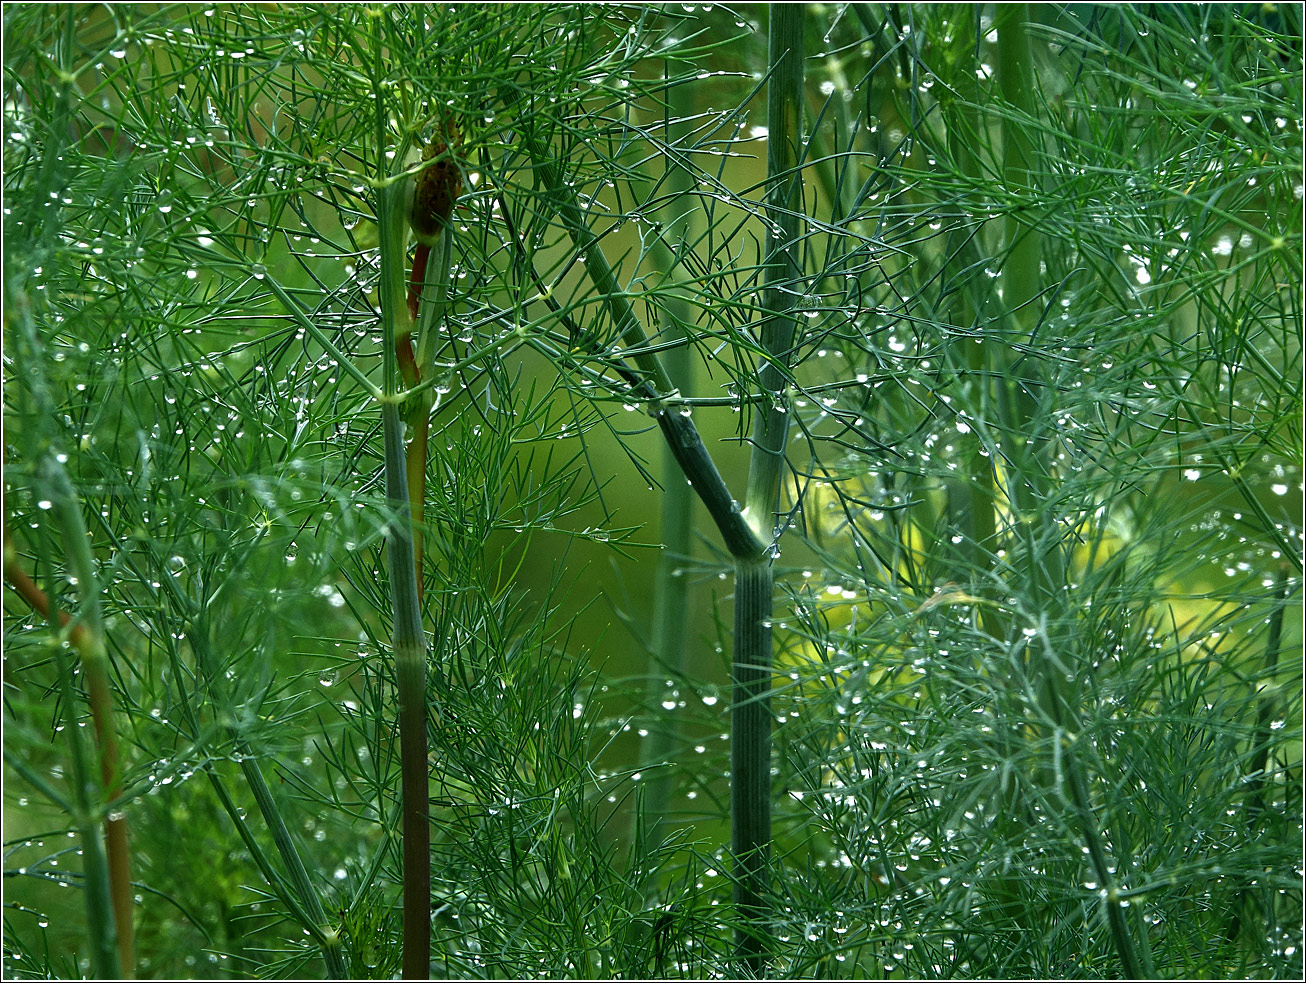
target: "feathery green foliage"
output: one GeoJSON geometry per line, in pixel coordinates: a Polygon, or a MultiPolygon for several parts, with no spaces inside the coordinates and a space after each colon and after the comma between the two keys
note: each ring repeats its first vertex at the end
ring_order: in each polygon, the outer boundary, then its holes
{"type": "Polygon", "coordinates": [[[1281,977],[1301,975],[1301,623],[1302,23],[1297,5],[851,5],[782,7],[470,5],[4,7],[5,974],[21,979],[110,973],[117,936],[103,820],[128,826],[137,967],[141,976],[389,977],[400,971],[403,871],[395,620],[425,649],[431,975],[446,977],[1281,977]],[[464,184],[424,327],[420,391],[394,394],[393,335],[404,308],[390,195],[427,141],[446,137],[464,184]],[[382,403],[429,411],[419,640],[386,541],[403,522],[386,487],[382,403]],[[90,667],[66,648],[80,629],[102,640],[121,765],[106,780],[92,708],[105,705],[90,667]],[[685,480],[705,506],[680,498],[680,531],[652,523],[664,491],[685,480]],[[731,695],[732,663],[755,667],[745,697],[731,695]],[[663,567],[656,629],[644,600],[663,567]]]}

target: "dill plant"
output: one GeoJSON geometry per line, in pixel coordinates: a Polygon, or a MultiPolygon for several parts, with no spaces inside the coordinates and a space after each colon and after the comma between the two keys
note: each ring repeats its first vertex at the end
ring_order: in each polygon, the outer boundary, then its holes
{"type": "Polygon", "coordinates": [[[211,976],[688,977],[1290,976],[1300,974],[1300,663],[1300,570],[1301,22],[1298,8],[861,5],[821,7],[5,7],[6,974],[211,976]],[[465,186],[428,269],[414,341],[420,378],[393,364],[406,326],[402,189],[438,142],[465,186]],[[656,622],[619,592],[656,567],[656,622]],[[667,496],[660,530],[642,522],[646,482],[667,496]],[[130,871],[113,865],[115,822],[130,830],[130,871]]]}

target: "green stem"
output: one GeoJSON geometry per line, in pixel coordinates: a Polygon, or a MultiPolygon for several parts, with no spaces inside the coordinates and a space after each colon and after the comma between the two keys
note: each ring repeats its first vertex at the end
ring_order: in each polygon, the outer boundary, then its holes
{"type": "MultiPolygon", "coordinates": [[[[1003,190],[1009,198],[1030,199],[1038,173],[1035,86],[1032,52],[1027,30],[1028,12],[1026,4],[1006,4],[997,10],[994,21],[999,33],[997,78],[1003,98],[1010,108],[1002,117],[1003,158],[1002,162],[1003,190]]],[[[1021,359],[1018,367],[1010,367],[1000,403],[1005,412],[1003,434],[1013,466],[1008,469],[1008,496],[1016,522],[1034,518],[1053,486],[1051,480],[1051,438],[1038,396],[1045,384],[1034,373],[1034,359],[1021,359]]],[[[1006,215],[1004,234],[1006,253],[999,279],[1010,337],[1029,344],[1036,319],[1035,300],[1041,288],[1042,237],[1029,217],[1019,218],[1014,209],[1006,215]]],[[[1031,556],[1027,558],[1029,576],[1036,589],[1050,599],[1064,581],[1055,570],[1031,556]]]]}
{"type": "MultiPolygon", "coordinates": [[[[1041,383],[1033,375],[1033,359],[1023,359],[1007,381],[1004,432],[1012,443],[1009,491],[1017,535],[1025,539],[1021,559],[1028,600],[1060,636],[1055,644],[1044,631],[1045,658],[1030,657],[1030,672],[1041,708],[1063,732],[1079,734],[1079,696],[1066,683],[1053,658],[1055,647],[1074,645],[1066,637],[1073,620],[1065,590],[1065,536],[1053,518],[1058,491],[1053,462],[1055,444],[1049,399],[1037,397],[1041,383]]],[[[1030,199],[1040,174],[1035,70],[1027,27],[1030,11],[1025,3],[1000,6],[994,19],[998,34],[998,85],[1009,110],[1002,117],[1004,191],[1010,197],[1030,199]]],[[[1132,924],[1121,904],[1118,887],[1090,797],[1084,764],[1073,748],[1062,752],[1074,805],[1090,862],[1105,893],[1107,922],[1125,974],[1131,978],[1152,977],[1152,960],[1146,931],[1132,924]]],[[[1030,345],[1041,278],[1042,240],[1034,217],[1018,218],[1014,212],[1007,214],[1005,226],[1006,257],[1000,280],[1011,336],[1030,345]]]]}
{"type": "Polygon", "coordinates": [[[617,327],[620,338],[656,395],[670,395],[675,390],[660,360],[648,350],[648,339],[639,320],[585,219],[574,192],[565,182],[560,169],[546,149],[532,137],[527,137],[527,148],[553,207],[576,246],[589,277],[617,327]]]}
{"type": "Polygon", "coordinates": [[[440,332],[449,298],[454,224],[447,221],[441,238],[432,249],[428,261],[426,278],[420,289],[418,324],[419,337],[416,355],[417,365],[423,379],[434,376],[436,355],[439,348],[440,332]]]}
{"type": "MultiPolygon", "coordinates": [[[[36,422],[31,432],[42,436],[36,480],[44,498],[53,503],[53,518],[62,535],[66,562],[77,583],[81,606],[70,634],[78,650],[95,734],[98,781],[84,765],[81,738],[71,734],[75,790],[82,834],[87,889],[88,925],[95,967],[112,976],[134,977],[133,894],[130,877],[130,854],[124,813],[105,809],[105,804],[121,797],[122,767],[118,746],[116,718],[100,601],[100,588],[81,507],[65,467],[43,431],[56,414],[44,370],[44,352],[26,291],[17,284],[5,291],[7,322],[15,325],[14,336],[24,351],[17,364],[25,365],[36,422]],[[102,816],[104,828],[103,844],[93,824],[102,816]]],[[[60,614],[54,607],[57,591],[44,593],[53,631],[62,629],[60,614]]],[[[75,704],[69,669],[66,699],[70,714],[75,704]]],[[[62,665],[63,648],[57,650],[62,665]]]]}
{"type": "Polygon", "coordinates": [[[650,408],[679,467],[705,505],[732,557],[757,555],[763,548],[763,542],[749,527],[689,416],[682,412],[669,410],[660,400],[674,392],[669,378],[656,354],[649,350],[645,333],[625,294],[621,289],[594,236],[584,224],[574,190],[563,181],[560,171],[549,160],[546,149],[536,141],[527,140],[527,148],[544,182],[552,203],[569,231],[590,277],[615,323],[622,326],[622,334],[644,376],[640,396],[650,402],[650,408]]]}
{"type": "MultiPolygon", "coordinates": [[[[320,946],[328,972],[334,978],[343,978],[346,973],[337,932],[326,928],[327,921],[317,892],[314,888],[298,850],[272,795],[270,787],[253,757],[242,753],[241,769],[257,805],[269,828],[273,841],[287,868],[292,885],[307,913],[307,925],[320,927],[314,935],[320,946]]],[[[241,740],[237,745],[238,751],[245,742],[241,740]]]]}
{"type": "MultiPolygon", "coordinates": [[[[802,281],[796,245],[800,235],[802,182],[798,164],[803,77],[803,5],[771,4],[769,40],[767,219],[775,231],[766,252],[760,337],[766,354],[758,370],[759,389],[772,398],[755,410],[745,516],[756,538],[767,544],[779,536],[776,519],[782,468],[790,421],[786,395],[796,328],[793,312],[793,289],[802,281]]],[[[773,578],[771,554],[738,559],[736,568],[735,641],[733,664],[731,814],[735,874],[734,901],[740,919],[735,946],[743,968],[754,977],[763,975],[770,932],[764,927],[771,832],[770,769],[771,715],[769,695],[772,657],[771,623],[773,578]]]]}
{"type": "Polygon", "coordinates": [[[658,403],[658,398],[673,393],[671,381],[656,354],[649,350],[646,334],[585,220],[576,198],[547,149],[527,134],[525,146],[550,202],[570,236],[631,357],[644,375],[644,391],[676,462],[706,506],[737,566],[734,668],[735,699],[732,711],[732,841],[737,862],[735,900],[740,918],[738,945],[744,965],[756,976],[763,970],[767,931],[761,926],[770,836],[770,621],[772,578],[766,547],[772,540],[788,420],[783,401],[795,328],[789,291],[798,276],[795,245],[801,218],[801,184],[796,153],[803,73],[801,42],[803,19],[801,5],[776,5],[772,11],[772,83],[768,101],[769,149],[768,219],[780,234],[768,250],[761,337],[767,356],[759,372],[759,383],[771,396],[771,405],[756,414],[747,508],[742,509],[728,490],[690,417],[658,403]]]}
{"type": "Polygon", "coordinates": [[[1106,852],[1093,810],[1084,772],[1077,755],[1068,749],[1062,753],[1075,807],[1079,817],[1089,857],[1102,889],[1109,928],[1127,979],[1154,979],[1150,954],[1146,947],[1146,938],[1142,938],[1143,946],[1137,946],[1122,903],[1112,863],[1106,852]]]}
{"type": "MultiPolygon", "coordinates": [[[[53,491],[57,517],[63,531],[66,555],[83,600],[80,622],[86,629],[79,647],[88,702],[92,715],[97,740],[103,801],[108,802],[119,798],[122,790],[122,767],[118,745],[116,719],[99,597],[99,587],[86,528],[78,502],[64,468],[53,455],[47,455],[45,464],[46,476],[53,491]]],[[[118,959],[123,978],[134,978],[133,895],[130,870],[130,852],[125,815],[120,811],[108,811],[103,818],[108,880],[117,938],[118,959]]]]}
{"type": "Polygon", "coordinates": [[[425,488],[431,411],[438,402],[435,372],[435,362],[440,330],[448,300],[453,232],[452,223],[445,223],[444,233],[428,257],[424,281],[417,284],[417,309],[420,335],[415,360],[419,379],[431,381],[432,385],[424,386],[418,394],[410,392],[406,418],[409,442],[405,453],[419,611],[424,595],[424,558],[425,488]]]}
{"type": "Polygon", "coordinates": [[[269,287],[289,314],[300,326],[317,340],[347,374],[351,375],[367,393],[375,399],[381,399],[382,391],[354,365],[351,359],[338,349],[328,336],[305,314],[300,306],[280,284],[268,273],[264,278],[269,287]]]}
{"type": "Polygon", "coordinates": [[[731,751],[731,787],[732,851],[735,861],[734,901],[739,922],[736,939],[737,957],[750,977],[761,978],[765,968],[765,954],[769,946],[769,932],[765,927],[767,908],[765,901],[771,842],[771,719],[770,698],[773,571],[770,557],[739,559],[736,564],[734,629],[735,647],[732,666],[731,751]]]}
{"type": "MultiPolygon", "coordinates": [[[[1253,739],[1254,750],[1248,785],[1248,800],[1249,814],[1254,818],[1265,811],[1264,791],[1272,737],[1271,720],[1277,713],[1277,690],[1271,685],[1261,696],[1253,739]]],[[[1281,565],[1277,574],[1273,597],[1274,605],[1268,620],[1268,632],[1266,644],[1264,678],[1271,681],[1277,672],[1282,640],[1285,605],[1292,588],[1286,563],[1281,565]]]]}
{"type": "Polygon", "coordinates": [[[770,77],[767,108],[768,142],[766,212],[775,234],[767,241],[760,335],[765,355],[758,372],[759,388],[772,396],[768,405],[759,406],[755,413],[745,516],[756,537],[768,545],[776,535],[775,518],[789,419],[786,395],[796,326],[793,311],[793,291],[801,280],[797,244],[802,220],[802,180],[798,168],[799,129],[803,83],[802,5],[772,4],[769,43],[770,77]]]}
{"type": "Polygon", "coordinates": [[[430,971],[430,847],[428,745],[426,691],[426,642],[421,623],[402,421],[397,396],[394,345],[397,318],[407,316],[404,265],[403,182],[378,188],[382,282],[391,286],[382,292],[383,349],[386,355],[382,415],[385,449],[385,481],[390,512],[388,557],[394,616],[393,639],[398,693],[401,758],[401,815],[403,870],[403,948],[402,969],[404,979],[427,979],[430,971]]]}
{"type": "MultiPolygon", "coordinates": [[[[959,510],[964,512],[963,564],[976,573],[987,569],[996,550],[996,487],[993,463],[996,448],[988,446],[979,427],[962,443],[968,462],[962,477],[967,487],[957,495],[959,510]]],[[[979,103],[978,58],[958,58],[955,63],[944,63],[945,80],[955,96],[940,106],[947,132],[947,150],[958,172],[967,179],[967,188],[977,189],[982,186],[980,163],[975,152],[981,124],[976,107],[979,103]]],[[[952,258],[939,280],[948,284],[963,276],[967,277],[956,295],[953,323],[978,329],[984,320],[987,292],[975,282],[981,268],[979,211],[982,206],[968,195],[962,198],[963,216],[947,238],[946,255],[952,258]]],[[[970,416],[976,420],[989,420],[992,414],[988,383],[991,345],[978,336],[961,340],[965,355],[960,361],[969,369],[972,378],[970,416]]],[[[978,10],[969,4],[957,8],[956,29],[960,37],[973,37],[978,10]]],[[[987,608],[981,614],[982,625],[992,633],[999,625],[987,608]]]]}
{"type": "MultiPolygon", "coordinates": [[[[403,945],[400,970],[404,979],[429,979],[431,939],[430,904],[430,830],[425,638],[421,624],[419,586],[417,581],[402,418],[400,413],[395,345],[401,329],[410,333],[412,326],[407,307],[408,280],[405,260],[408,225],[406,217],[411,184],[403,175],[387,177],[384,150],[389,144],[384,29],[388,11],[378,10],[372,42],[372,83],[375,109],[374,130],[377,181],[375,185],[380,252],[381,322],[383,342],[382,414],[386,489],[389,513],[387,527],[389,574],[394,622],[393,632],[401,753],[401,820],[403,891],[403,945]]],[[[402,162],[405,147],[396,148],[395,160],[402,162]]]]}
{"type": "MultiPolygon", "coordinates": [[[[327,950],[323,943],[327,936],[320,906],[316,918],[302,905],[300,899],[284,884],[283,879],[272,866],[245,819],[243,811],[231,795],[213,764],[208,762],[204,769],[223,809],[228,815],[251,856],[270,887],[285,905],[295,919],[322,948],[328,973],[331,978],[343,978],[335,974],[345,972],[339,953],[337,940],[332,947],[336,957],[334,961],[327,955],[327,950]]],[[[257,774],[259,782],[266,786],[260,771],[252,762],[242,761],[242,769],[248,782],[252,772],[257,774]]],[[[236,742],[237,753],[243,754],[242,745],[236,742]]],[[[316,893],[309,895],[316,900],[316,893]]]]}

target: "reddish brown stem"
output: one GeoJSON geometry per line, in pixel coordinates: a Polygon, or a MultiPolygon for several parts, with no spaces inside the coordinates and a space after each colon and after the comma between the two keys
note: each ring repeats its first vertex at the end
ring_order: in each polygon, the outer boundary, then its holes
{"type": "MultiPolygon", "coordinates": [[[[429,419],[423,413],[420,420],[409,420],[410,428],[413,432],[406,450],[406,473],[412,522],[416,579],[419,605],[424,597],[422,537],[421,527],[424,513],[424,486],[429,419]]],[[[416,324],[430,251],[430,246],[419,243],[415,250],[407,300],[410,317],[416,324]]],[[[396,353],[402,379],[407,387],[415,386],[421,379],[421,371],[416,362],[410,332],[396,337],[396,353]]]]}
{"type": "Polygon", "coordinates": [[[420,298],[426,275],[430,246],[419,242],[415,250],[407,297],[409,313],[414,323],[417,321],[420,298]]]}
{"type": "Polygon", "coordinates": [[[418,601],[420,605],[424,596],[423,573],[423,539],[422,526],[424,515],[425,472],[429,430],[429,415],[422,413],[421,419],[416,422],[413,435],[406,449],[406,473],[409,495],[418,601]]]}
{"type": "MultiPolygon", "coordinates": [[[[104,649],[80,623],[73,623],[68,611],[58,610],[58,621],[61,628],[70,627],[69,640],[80,654],[98,749],[101,777],[107,800],[112,802],[122,795],[121,767],[112,707],[112,694],[104,663],[104,649]]],[[[104,833],[121,968],[126,978],[134,977],[134,936],[129,844],[126,820],[121,812],[110,812],[104,819],[104,833]]],[[[20,565],[6,529],[4,539],[4,578],[30,606],[48,620],[51,616],[51,604],[48,596],[20,565]]]]}
{"type": "Polygon", "coordinates": [[[417,366],[410,334],[397,335],[395,342],[395,349],[401,375],[406,388],[410,388],[416,385],[420,380],[420,372],[417,366]]]}
{"type": "MultiPolygon", "coordinates": [[[[6,534],[6,544],[4,560],[4,577],[15,590],[31,607],[48,620],[51,612],[48,597],[44,592],[18,563],[16,555],[11,555],[6,534]]],[[[87,643],[87,633],[81,624],[72,625],[69,639],[80,652],[87,643]]],[[[65,611],[60,610],[59,615],[60,627],[67,627],[71,620],[70,615],[65,611]]]]}

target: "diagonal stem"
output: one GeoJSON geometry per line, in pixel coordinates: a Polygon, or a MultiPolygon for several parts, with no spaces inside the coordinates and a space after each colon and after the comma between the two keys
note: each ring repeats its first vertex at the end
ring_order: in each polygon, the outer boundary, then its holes
{"type": "Polygon", "coordinates": [[[736,600],[732,722],[732,843],[736,861],[735,905],[740,921],[737,945],[742,967],[753,977],[764,971],[768,934],[764,901],[770,845],[770,702],[772,572],[769,552],[789,418],[782,401],[794,331],[791,290],[795,281],[801,183],[796,152],[803,72],[801,44],[802,12],[800,5],[775,5],[772,9],[772,80],[767,110],[770,134],[768,207],[771,223],[781,234],[768,251],[762,334],[767,356],[758,373],[761,386],[771,394],[771,408],[758,411],[746,507],[732,497],[691,420],[659,403],[659,398],[673,395],[672,383],[656,354],[649,350],[647,335],[586,221],[575,194],[546,148],[529,133],[523,140],[547,199],[567,230],[629,354],[643,376],[639,389],[649,403],[673,455],[706,507],[736,562],[736,600]]]}

